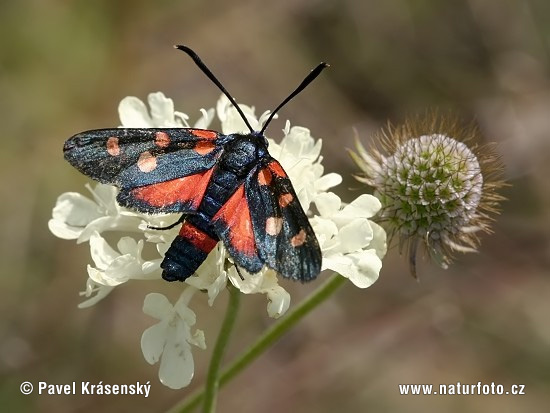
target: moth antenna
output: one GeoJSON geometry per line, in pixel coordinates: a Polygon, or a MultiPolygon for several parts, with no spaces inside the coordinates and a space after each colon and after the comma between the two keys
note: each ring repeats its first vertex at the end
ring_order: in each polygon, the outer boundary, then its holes
{"type": "Polygon", "coordinates": [[[200,58],[193,50],[186,46],[182,45],[175,45],[174,48],[178,49],[184,52],[190,56],[196,64],[203,72],[223,93],[226,96],[236,109],[251,133],[255,133],[254,129],[251,126],[246,117],[234,99],[215,76],[208,68],[205,64],[200,58]]]}
{"type": "Polygon", "coordinates": [[[322,62],[318,66],[313,69],[300,84],[293,92],[276,107],[270,115],[267,120],[264,124],[260,132],[262,135],[273,118],[277,112],[293,98],[309,85],[325,68],[329,67],[328,63],[322,62]]]}

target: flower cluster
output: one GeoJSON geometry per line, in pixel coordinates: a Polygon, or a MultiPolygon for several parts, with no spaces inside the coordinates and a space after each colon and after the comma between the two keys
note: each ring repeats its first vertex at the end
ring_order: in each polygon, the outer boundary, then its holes
{"type": "Polygon", "coordinates": [[[387,229],[391,237],[398,236],[400,249],[407,245],[411,272],[416,277],[416,252],[419,245],[423,244],[432,258],[443,268],[447,268],[452,259],[453,252],[475,252],[479,242],[477,234],[481,231],[490,232],[491,213],[496,212],[499,203],[503,198],[495,192],[504,184],[499,178],[503,168],[497,157],[487,146],[481,148],[474,141],[477,137],[477,128],[460,126],[458,121],[433,114],[411,120],[398,127],[390,127],[378,137],[382,150],[373,149],[368,152],[357,140],[357,153],[351,152],[352,157],[363,173],[358,179],[374,188],[375,194],[381,201],[382,206],[377,218],[387,229]]]}
{"type": "MultiPolygon", "coordinates": [[[[130,280],[160,279],[160,262],[179,229],[160,231],[149,228],[166,226],[178,220],[179,216],[170,214],[146,215],[119,206],[116,201],[117,188],[100,184],[94,187],[87,186],[92,199],[77,193],[65,193],[58,198],[48,227],[57,237],[75,240],[79,243],[88,242],[94,266],[88,265],[88,279],[84,295],[87,299],[79,306],[84,307],[96,304],[116,287],[130,280]],[[111,247],[102,234],[113,231],[131,234],[120,238],[115,248],[111,247]],[[145,245],[153,246],[158,253],[157,258],[149,260],[142,259],[142,251],[145,245]]],[[[377,278],[386,249],[386,238],[384,230],[370,220],[380,207],[380,202],[372,195],[363,195],[348,205],[344,205],[336,194],[327,191],[341,182],[341,177],[333,172],[325,175],[320,154],[322,143],[311,136],[309,129],[291,125],[287,121],[280,144],[269,140],[270,154],[280,162],[289,176],[305,212],[314,204],[320,215],[309,214],[323,253],[323,269],[334,270],[362,289],[370,286],[377,278]]],[[[205,349],[204,333],[194,328],[196,316],[189,306],[190,301],[197,292],[206,292],[210,306],[229,281],[244,294],[261,293],[267,295],[269,316],[276,318],[284,314],[290,306],[290,295],[279,285],[274,271],[266,268],[256,274],[249,274],[241,269],[241,279],[222,244],[218,244],[193,276],[187,279],[180,297],[173,306],[163,294],[151,293],[145,298],[144,312],[160,321],[142,333],[142,351],[147,361],[152,364],[160,361],[159,377],[164,384],[172,388],[180,388],[188,385],[193,375],[192,345],[205,349]]],[[[188,115],[174,110],[173,102],[161,93],[155,93],[148,96],[149,109],[136,97],[127,97],[120,102],[119,111],[122,127],[190,127],[188,115]]],[[[201,117],[191,126],[195,128],[208,128],[217,114],[223,134],[246,131],[246,125],[226,97],[222,96],[218,101],[215,109],[201,110],[201,117]]],[[[252,107],[239,105],[253,128],[259,130],[270,113],[266,112],[257,118],[252,107]]]]}

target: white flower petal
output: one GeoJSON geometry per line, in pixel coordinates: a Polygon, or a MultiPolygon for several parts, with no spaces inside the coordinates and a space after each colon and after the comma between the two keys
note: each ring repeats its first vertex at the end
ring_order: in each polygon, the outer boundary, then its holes
{"type": "Polygon", "coordinates": [[[100,183],[98,183],[92,188],[90,184],[86,184],[85,186],[92,196],[94,200],[102,211],[101,210],[102,215],[116,215],[120,212],[121,208],[116,201],[116,197],[118,193],[118,189],[114,186],[100,183]]]}
{"type": "Polygon", "coordinates": [[[290,128],[289,133],[285,136],[284,145],[285,150],[297,156],[295,157],[309,159],[312,163],[320,154],[322,143],[320,139],[316,141],[311,137],[310,130],[304,127],[298,126],[294,126],[290,128]]]}
{"type": "Polygon", "coordinates": [[[191,344],[196,346],[202,349],[206,349],[206,345],[204,332],[201,330],[197,329],[193,335],[187,338],[187,341],[191,344]]]}
{"type": "MultiPolygon", "coordinates": [[[[225,95],[222,95],[217,103],[216,111],[219,119],[222,125],[222,133],[227,134],[243,132],[248,133],[250,132],[237,110],[231,103],[225,95]]],[[[245,105],[239,104],[239,107],[252,127],[253,128],[257,128],[258,122],[254,114],[254,110],[250,107],[245,105]]]]}
{"type": "Polygon", "coordinates": [[[228,270],[228,276],[231,283],[243,293],[248,294],[262,293],[267,295],[268,301],[267,309],[269,317],[278,318],[288,310],[290,303],[290,296],[287,291],[278,285],[277,274],[272,270],[265,268],[257,274],[250,274],[243,269],[240,270],[244,280],[238,274],[234,266],[228,270]]]}
{"type": "Polygon", "coordinates": [[[179,322],[174,329],[169,330],[168,336],[166,341],[161,359],[159,370],[159,380],[166,386],[173,389],[180,389],[188,385],[192,380],[194,373],[194,361],[192,355],[190,346],[186,340],[186,334],[182,331],[185,327],[179,322]]]}
{"type": "Polygon", "coordinates": [[[335,194],[331,192],[326,193],[322,193],[317,196],[315,200],[315,204],[321,216],[325,217],[329,217],[334,214],[338,211],[341,205],[341,199],[335,194]]]}
{"type": "Polygon", "coordinates": [[[140,256],[143,248],[143,240],[136,242],[134,238],[128,237],[123,237],[118,240],[117,247],[121,254],[130,254],[140,256]]]}
{"type": "Polygon", "coordinates": [[[338,233],[338,228],[335,223],[331,220],[317,216],[309,220],[312,226],[322,249],[324,252],[328,247],[328,242],[334,238],[338,233]]]}
{"type": "Polygon", "coordinates": [[[141,221],[137,216],[132,216],[118,215],[116,216],[104,216],[94,220],[87,225],[77,239],[77,243],[81,243],[89,240],[93,232],[101,233],[107,231],[129,231],[134,232],[138,230],[138,226],[141,221]]]}
{"type": "Polygon", "coordinates": [[[88,224],[101,216],[98,205],[91,200],[78,193],[68,192],[58,197],[56,204],[52,212],[52,218],[48,223],[49,228],[52,233],[58,237],[64,239],[76,239],[88,224]]]}
{"type": "Polygon", "coordinates": [[[289,293],[281,287],[277,286],[266,291],[268,299],[267,311],[269,316],[273,318],[278,318],[287,312],[290,305],[290,300],[291,298],[289,293]]]}
{"type": "Polygon", "coordinates": [[[381,261],[373,250],[369,250],[350,254],[345,256],[339,255],[331,256],[323,261],[323,268],[331,269],[350,280],[354,285],[360,288],[366,288],[373,284],[377,279],[382,265],[381,261]]]}
{"type": "Polygon", "coordinates": [[[349,277],[358,272],[356,268],[355,268],[353,260],[349,257],[341,254],[335,254],[323,258],[322,266],[322,270],[326,269],[330,269],[347,278],[351,278],[349,277]]]}
{"type": "Polygon", "coordinates": [[[171,241],[163,243],[164,242],[161,242],[157,243],[156,246],[157,250],[162,257],[164,257],[169,248],[170,248],[171,244],[172,241],[171,241]]]}
{"type": "Polygon", "coordinates": [[[138,97],[128,96],[121,101],[118,108],[119,116],[123,127],[142,128],[147,128],[154,127],[153,123],[145,105],[138,97]]]}
{"type": "Polygon", "coordinates": [[[109,278],[111,283],[123,283],[133,278],[137,278],[141,276],[141,266],[139,257],[129,254],[124,254],[116,257],[105,271],[105,276],[109,278]]]}
{"type": "Polygon", "coordinates": [[[175,122],[179,125],[181,125],[186,128],[190,127],[189,123],[188,122],[189,117],[187,114],[180,112],[176,111],[174,112],[174,116],[175,122]]]}
{"type": "Polygon", "coordinates": [[[340,248],[342,252],[353,252],[365,247],[369,244],[373,236],[373,232],[367,219],[355,219],[341,228],[338,234],[338,238],[340,239],[340,248]]]}
{"type": "Polygon", "coordinates": [[[107,269],[114,259],[121,255],[113,249],[109,245],[106,241],[98,232],[93,232],[90,238],[90,248],[91,256],[94,262],[98,268],[103,270],[107,269]]]}
{"type": "Polygon", "coordinates": [[[382,266],[382,262],[374,250],[369,250],[350,254],[356,265],[358,270],[357,273],[351,274],[349,278],[358,288],[366,288],[370,286],[378,279],[380,270],[382,266]]]}
{"type": "Polygon", "coordinates": [[[148,96],[148,102],[150,107],[151,117],[152,122],[154,126],[159,127],[174,127],[181,126],[176,123],[174,117],[174,107],[173,100],[165,97],[165,95],[161,92],[154,93],[150,93],[148,96]]]}
{"type": "Polygon", "coordinates": [[[208,303],[211,307],[213,305],[214,301],[220,292],[224,290],[227,284],[227,276],[224,270],[224,272],[212,280],[211,277],[195,276],[189,277],[185,282],[201,291],[207,291],[208,297],[208,303]]]}
{"type": "Polygon", "coordinates": [[[86,291],[79,294],[89,298],[78,305],[78,308],[87,308],[92,306],[107,296],[115,287],[101,285],[96,283],[89,277],[86,284],[86,291]]]}
{"type": "Polygon", "coordinates": [[[170,316],[173,310],[173,306],[163,294],[157,293],[148,293],[144,300],[143,312],[148,315],[152,317],[156,318],[160,320],[166,318],[170,316]]]}
{"type": "Polygon", "coordinates": [[[121,283],[110,283],[106,276],[104,271],[94,267],[87,265],[87,270],[89,278],[96,284],[108,286],[113,287],[120,284],[121,283]]]}
{"type": "Polygon", "coordinates": [[[145,360],[152,365],[158,362],[160,359],[164,350],[166,333],[168,329],[167,322],[162,321],[146,329],[143,333],[141,339],[141,347],[145,360]]]}
{"type": "MultiPolygon", "coordinates": [[[[174,307],[174,309],[180,318],[184,321],[185,321],[185,324],[189,326],[193,326],[196,322],[196,316],[194,312],[188,307],[187,308],[187,303],[183,303],[180,299],[178,301],[174,307]]],[[[188,287],[189,291],[193,287],[188,287]]]]}
{"type": "Polygon", "coordinates": [[[341,212],[341,214],[344,214],[354,218],[371,218],[378,213],[381,207],[380,201],[375,197],[371,195],[367,194],[361,195],[349,204],[345,206],[341,212]]]}
{"type": "MultiPolygon", "coordinates": [[[[142,264],[141,272],[145,275],[145,274],[149,274],[160,269],[160,265],[163,259],[164,258],[160,258],[150,261],[144,261],[142,264]]],[[[147,277],[147,279],[152,278],[150,279],[161,278],[158,276],[154,276],[152,277],[147,277]]]]}
{"type": "Polygon", "coordinates": [[[318,179],[315,183],[315,189],[318,191],[327,191],[328,189],[338,185],[342,182],[342,176],[336,173],[330,173],[326,175],[325,175],[318,179]]]}
{"type": "MultiPolygon", "coordinates": [[[[268,110],[262,113],[258,119],[258,127],[259,129],[263,128],[263,127],[265,123],[268,119],[271,114],[272,113],[268,110]]],[[[274,119],[278,119],[278,114],[275,114],[273,118],[274,119]]]]}
{"type": "Polygon", "coordinates": [[[201,109],[200,111],[202,115],[197,121],[194,125],[193,127],[199,129],[204,129],[208,128],[214,118],[215,114],[215,110],[214,109],[210,109],[206,110],[205,109],[201,109]]]}
{"type": "Polygon", "coordinates": [[[387,236],[385,230],[379,225],[374,222],[370,221],[370,225],[372,229],[373,233],[373,237],[371,242],[369,246],[375,250],[378,257],[381,259],[384,257],[387,251],[387,245],[386,238],[387,236]]]}
{"type": "Polygon", "coordinates": [[[59,238],[68,240],[71,239],[76,239],[80,235],[82,231],[82,227],[70,226],[64,222],[53,219],[48,220],[48,228],[53,234],[59,238]]]}

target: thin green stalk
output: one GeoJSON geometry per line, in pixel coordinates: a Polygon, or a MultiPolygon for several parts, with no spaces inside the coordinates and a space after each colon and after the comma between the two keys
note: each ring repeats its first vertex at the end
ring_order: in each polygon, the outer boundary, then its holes
{"type": "MultiPolygon", "coordinates": [[[[339,287],[345,283],[346,279],[338,274],[333,274],[329,279],[285,316],[265,331],[263,335],[226,368],[222,372],[219,379],[219,386],[223,386],[250,364],[265,351],[269,348],[282,336],[310,312],[334,293],[339,287]]],[[[180,404],[173,407],[170,412],[188,413],[193,411],[200,403],[206,395],[205,389],[199,389],[180,404]]]]}
{"type": "Polygon", "coordinates": [[[216,406],[217,396],[220,384],[220,368],[224,353],[230,338],[236,319],[240,302],[240,298],[241,294],[239,290],[228,283],[229,295],[229,301],[228,306],[212,356],[210,363],[204,391],[204,396],[203,413],[212,413],[216,411],[216,406]]]}

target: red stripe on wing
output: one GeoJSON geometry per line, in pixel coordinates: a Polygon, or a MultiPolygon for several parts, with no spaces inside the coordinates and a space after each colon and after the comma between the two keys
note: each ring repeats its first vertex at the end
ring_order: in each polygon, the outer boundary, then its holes
{"type": "Polygon", "coordinates": [[[232,247],[241,254],[251,257],[257,254],[256,245],[254,237],[249,206],[244,194],[244,187],[242,184],[229,199],[220,209],[212,219],[214,221],[222,220],[229,232],[229,241],[232,247]]]}
{"type": "Polygon", "coordinates": [[[194,148],[195,151],[200,155],[205,155],[211,152],[216,149],[216,147],[213,142],[207,141],[206,142],[202,141],[203,142],[197,142],[197,143],[194,148]]]}
{"type": "Polygon", "coordinates": [[[131,195],[136,199],[144,202],[153,207],[162,207],[180,202],[190,202],[194,209],[198,208],[204,196],[208,184],[211,178],[214,169],[212,168],[203,172],[167,181],[140,187],[131,190],[131,195]]]}
{"type": "Polygon", "coordinates": [[[212,140],[216,139],[218,137],[218,133],[214,131],[210,130],[196,129],[188,129],[194,136],[205,139],[212,140]]]}
{"type": "Polygon", "coordinates": [[[267,166],[267,167],[271,172],[279,177],[284,178],[288,177],[287,176],[287,175],[278,161],[272,160],[267,166]]]}

